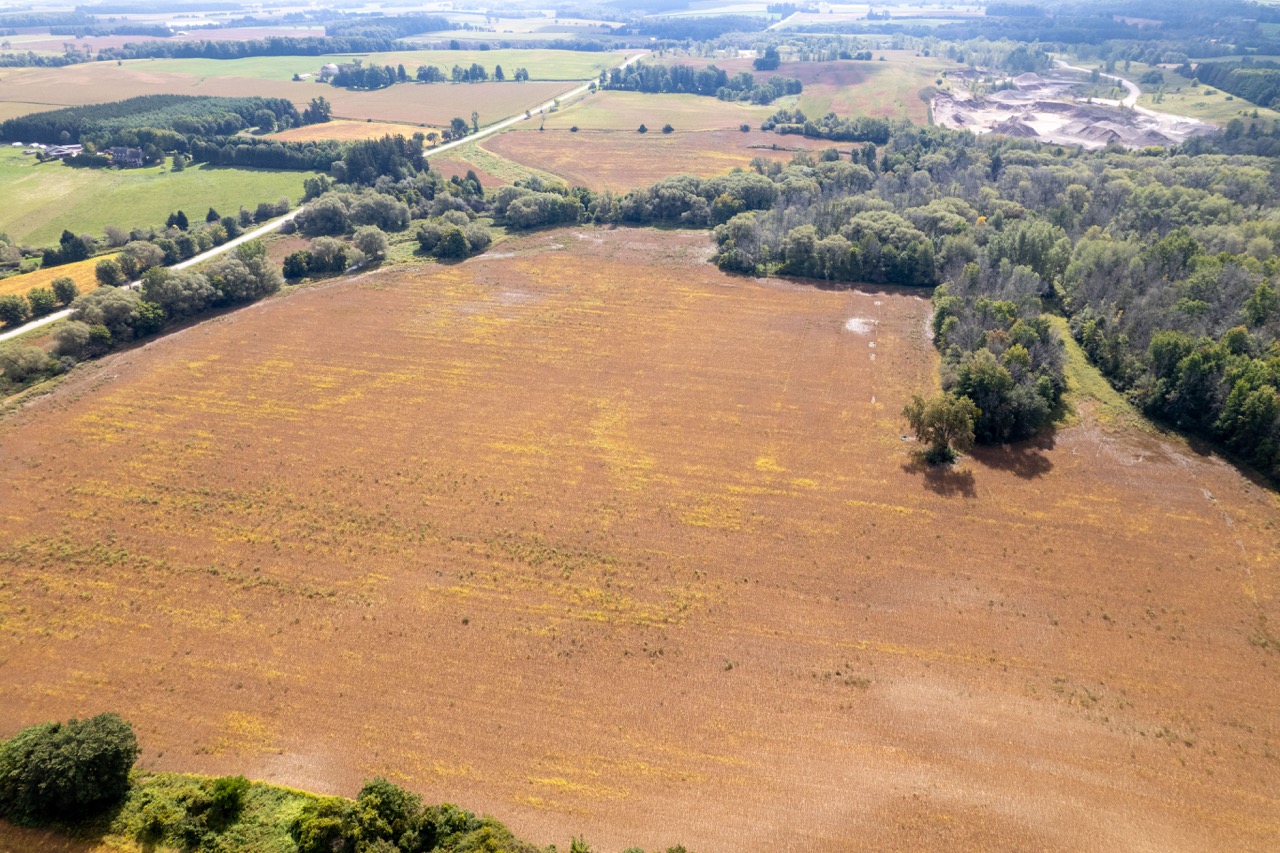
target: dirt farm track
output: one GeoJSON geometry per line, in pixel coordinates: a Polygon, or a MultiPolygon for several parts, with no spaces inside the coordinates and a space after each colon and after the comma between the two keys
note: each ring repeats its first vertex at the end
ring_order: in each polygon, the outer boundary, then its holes
{"type": "Polygon", "coordinates": [[[682,844],[701,853],[876,850],[1280,850],[1280,672],[1276,496],[1219,460],[1159,435],[1096,421],[1091,408],[1040,446],[981,451],[944,476],[913,469],[899,414],[907,397],[937,386],[923,292],[833,289],[725,276],[706,263],[706,233],[583,230],[546,232],[506,242],[464,264],[378,272],[270,300],[78,369],[63,386],[0,423],[0,738],[38,721],[117,709],[137,725],[145,768],[237,773],[350,796],[365,777],[382,773],[424,795],[493,814],[539,844],[585,835],[599,851],[682,844]]]}

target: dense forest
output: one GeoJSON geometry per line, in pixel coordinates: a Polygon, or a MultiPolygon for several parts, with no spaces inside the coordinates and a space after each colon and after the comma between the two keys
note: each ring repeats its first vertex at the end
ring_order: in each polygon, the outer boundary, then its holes
{"type": "Polygon", "coordinates": [[[701,69],[683,65],[666,66],[636,63],[623,68],[616,68],[600,75],[601,88],[652,93],[684,93],[715,97],[729,101],[747,101],[758,104],[767,104],[781,96],[798,94],[803,90],[800,80],[775,76],[760,84],[750,72],[741,72],[732,76],[713,65],[701,69]]]}
{"type": "Polygon", "coordinates": [[[291,102],[284,99],[254,97],[222,98],[175,95],[147,95],[109,103],[71,107],[9,119],[0,124],[0,140],[60,144],[89,141],[101,148],[111,145],[136,145],[140,142],[158,142],[167,133],[162,149],[174,150],[180,137],[230,135],[259,124],[259,113],[264,110],[270,113],[275,126],[304,124],[303,118],[291,102]]]}
{"type": "Polygon", "coordinates": [[[452,24],[444,17],[419,14],[395,16],[376,15],[372,16],[354,16],[332,21],[326,24],[325,29],[326,36],[333,38],[349,38],[398,39],[429,32],[451,30],[452,24]]]}
{"type": "Polygon", "coordinates": [[[1280,106],[1280,63],[1246,58],[1238,61],[1202,62],[1195,66],[1193,76],[1204,84],[1212,86],[1261,106],[1272,107],[1280,106]]]}
{"type": "MultiPolygon", "coordinates": [[[[257,97],[223,98],[171,95],[138,96],[124,101],[64,109],[18,117],[0,124],[0,140],[60,144],[79,141],[97,152],[116,145],[142,149],[145,162],[156,163],[167,153],[181,154],[190,162],[227,166],[281,170],[324,171],[342,157],[342,144],[331,141],[283,142],[273,138],[241,134],[251,128],[269,131],[329,120],[329,104],[319,97],[300,113],[289,100],[257,97]]],[[[104,166],[110,161],[88,155],[70,160],[71,165],[104,166]]]]}

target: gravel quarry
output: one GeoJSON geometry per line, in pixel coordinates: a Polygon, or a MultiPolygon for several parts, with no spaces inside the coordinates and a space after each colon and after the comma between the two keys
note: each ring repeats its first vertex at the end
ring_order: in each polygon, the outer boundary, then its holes
{"type": "Polygon", "coordinates": [[[960,77],[960,86],[955,92],[939,92],[932,101],[933,119],[938,125],[954,129],[967,129],[979,134],[993,134],[1096,149],[1114,143],[1133,149],[1155,146],[1174,146],[1195,135],[1207,135],[1216,129],[1214,125],[1191,118],[1156,112],[1135,105],[1141,90],[1131,82],[1113,78],[1124,85],[1130,94],[1122,100],[1081,99],[1077,92],[1083,82],[1076,69],[1059,68],[1044,76],[1028,73],[1012,78],[1012,88],[986,93],[975,92],[976,78],[960,77]]]}

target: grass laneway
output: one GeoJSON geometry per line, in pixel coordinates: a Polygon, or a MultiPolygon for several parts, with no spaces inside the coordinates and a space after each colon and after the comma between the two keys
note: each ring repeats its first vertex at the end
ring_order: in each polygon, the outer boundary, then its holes
{"type": "Polygon", "coordinates": [[[1111,385],[1103,374],[1089,362],[1087,355],[1071,335],[1066,318],[1050,315],[1049,320],[1057,330],[1064,344],[1066,357],[1065,370],[1067,385],[1067,393],[1064,400],[1067,405],[1062,425],[1072,425],[1079,421],[1081,405],[1088,405],[1095,420],[1104,425],[1121,425],[1154,432],[1154,426],[1118,391],[1111,385]]]}

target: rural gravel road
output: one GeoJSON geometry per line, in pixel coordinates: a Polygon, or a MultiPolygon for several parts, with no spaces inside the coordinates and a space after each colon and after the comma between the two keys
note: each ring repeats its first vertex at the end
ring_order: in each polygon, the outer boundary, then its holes
{"type": "MultiPolygon", "coordinates": [[[[1111,74],[1100,73],[1101,77],[1117,81],[1125,88],[1128,94],[1120,103],[1123,107],[1135,108],[1141,93],[1139,86],[1131,81],[1111,74]]],[[[1057,66],[1064,69],[1077,71],[1089,74],[1092,70],[1070,65],[1061,60],[1056,60],[1057,66]]],[[[1150,112],[1145,110],[1141,111],[1150,112]]]]}
{"type": "MultiPolygon", "coordinates": [[[[579,96],[587,92],[595,78],[582,83],[534,108],[480,129],[477,133],[435,147],[422,154],[426,159],[457,147],[499,132],[548,110],[559,101],[579,96]]],[[[223,244],[169,267],[174,270],[180,270],[205,262],[245,242],[275,231],[296,217],[304,208],[299,208],[223,244]]],[[[11,330],[0,333],[0,343],[12,339],[70,316],[72,309],[64,309],[50,314],[11,330]]],[[[619,67],[627,67],[647,55],[649,51],[642,51],[626,59],[619,67]]],[[[140,281],[134,281],[124,287],[136,290],[140,285],[140,281]]]]}

